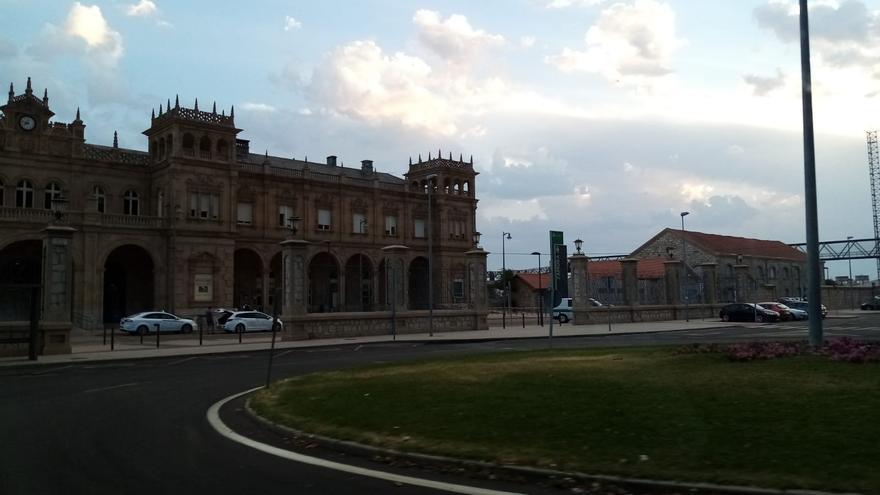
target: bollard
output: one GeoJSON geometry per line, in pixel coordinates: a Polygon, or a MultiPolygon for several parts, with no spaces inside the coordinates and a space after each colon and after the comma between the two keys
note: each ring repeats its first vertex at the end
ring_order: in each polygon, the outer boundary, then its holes
{"type": "Polygon", "coordinates": [[[104,325],[103,326],[103,338],[102,345],[106,345],[107,343],[107,328],[106,324],[104,325]]]}
{"type": "Polygon", "coordinates": [[[525,315],[523,312],[522,317],[522,328],[525,328],[525,315]]]}
{"type": "Polygon", "coordinates": [[[506,329],[506,313],[503,313],[502,316],[502,329],[506,329]]]}
{"type": "Polygon", "coordinates": [[[608,331],[611,332],[612,330],[612,326],[611,309],[611,305],[608,305],[608,331]]]}
{"type": "Polygon", "coordinates": [[[160,325],[158,324],[154,324],[154,325],[156,329],[156,348],[158,349],[160,346],[160,333],[159,328],[160,330],[160,325]]]}
{"type": "Polygon", "coordinates": [[[110,344],[111,350],[112,352],[115,348],[115,328],[112,328],[110,334],[110,344]]]}
{"type": "Polygon", "coordinates": [[[139,334],[140,344],[143,344],[143,340],[144,334],[140,332],[138,332],[139,334]]]}
{"type": "Polygon", "coordinates": [[[200,325],[199,328],[199,346],[202,346],[203,342],[203,326],[205,325],[200,325]]]}
{"type": "Polygon", "coordinates": [[[242,325],[238,325],[242,328],[240,329],[242,330],[238,331],[238,341],[241,345],[242,341],[242,336],[244,332],[244,326],[242,325]]]}

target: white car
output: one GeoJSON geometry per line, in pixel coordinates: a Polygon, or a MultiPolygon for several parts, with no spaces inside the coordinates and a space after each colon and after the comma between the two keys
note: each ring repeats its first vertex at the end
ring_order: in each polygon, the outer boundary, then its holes
{"type": "MultiPolygon", "coordinates": [[[[273,320],[272,316],[256,311],[239,311],[231,314],[223,324],[223,330],[227,332],[232,332],[239,333],[255,331],[268,331],[272,330],[273,320]]],[[[277,322],[276,331],[280,331],[282,326],[280,318],[277,322]]]]}
{"type": "MultiPolygon", "coordinates": [[[[552,318],[559,320],[562,323],[567,323],[573,319],[572,298],[562,298],[559,305],[553,308],[552,318]]],[[[594,298],[589,298],[588,301],[592,307],[603,307],[603,304],[594,298]]]]}
{"type": "Polygon", "coordinates": [[[121,319],[120,324],[120,329],[130,334],[139,334],[143,335],[156,331],[157,325],[160,332],[174,332],[189,333],[198,328],[196,322],[190,319],[185,319],[166,312],[159,311],[157,312],[143,312],[134,314],[121,319]]]}

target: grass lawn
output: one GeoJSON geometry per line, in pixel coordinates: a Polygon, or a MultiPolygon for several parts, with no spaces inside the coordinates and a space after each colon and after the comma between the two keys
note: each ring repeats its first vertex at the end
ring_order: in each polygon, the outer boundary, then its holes
{"type": "Polygon", "coordinates": [[[789,488],[803,488],[880,493],[880,365],[840,363],[811,355],[755,362],[730,362],[721,354],[677,354],[670,348],[521,352],[438,361],[379,366],[305,376],[284,381],[252,398],[252,407],[263,416],[301,430],[395,449],[591,473],[789,488]]]}

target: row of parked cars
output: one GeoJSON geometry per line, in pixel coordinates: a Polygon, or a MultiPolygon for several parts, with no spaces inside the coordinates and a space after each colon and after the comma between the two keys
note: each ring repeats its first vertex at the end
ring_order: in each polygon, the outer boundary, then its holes
{"type": "MultiPolygon", "coordinates": [[[[809,303],[803,299],[795,298],[782,298],[774,302],[748,303],[734,303],[724,306],[718,314],[723,321],[745,321],[764,322],[805,320],[809,318],[809,303]]],[[[820,305],[821,318],[826,318],[828,309],[824,305],[820,305]]]]}
{"type": "MultiPolygon", "coordinates": [[[[190,333],[198,329],[198,325],[194,320],[185,318],[163,311],[153,311],[136,313],[121,319],[119,328],[125,333],[144,335],[158,331],[163,333],[167,332],[190,333]]],[[[242,311],[223,309],[219,309],[214,312],[214,319],[217,328],[230,333],[241,333],[255,331],[268,331],[273,329],[273,317],[258,311],[242,311]]],[[[284,327],[282,322],[279,318],[274,324],[275,331],[279,331],[284,327]]]]}

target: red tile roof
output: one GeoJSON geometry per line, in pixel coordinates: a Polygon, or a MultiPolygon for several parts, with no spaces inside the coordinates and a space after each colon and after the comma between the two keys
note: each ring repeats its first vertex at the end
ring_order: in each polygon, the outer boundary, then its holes
{"type": "MultiPolygon", "coordinates": [[[[517,274],[518,279],[519,278],[531,288],[531,289],[536,290],[539,288],[539,274],[535,273],[521,273],[517,274]]],[[[550,287],[551,278],[549,273],[541,273],[540,278],[541,288],[546,289],[550,287]]]]}
{"type": "Polygon", "coordinates": [[[688,241],[707,250],[716,255],[734,256],[739,255],[761,258],[772,258],[805,262],[806,254],[779,241],[773,241],[712,234],[690,231],[685,231],[684,234],[688,241]]]}
{"type": "MultiPolygon", "coordinates": [[[[637,279],[657,279],[665,277],[664,258],[648,258],[639,260],[637,264],[637,279]]],[[[622,278],[622,266],[620,261],[598,261],[588,263],[587,270],[590,277],[609,277],[622,278]]]]}

